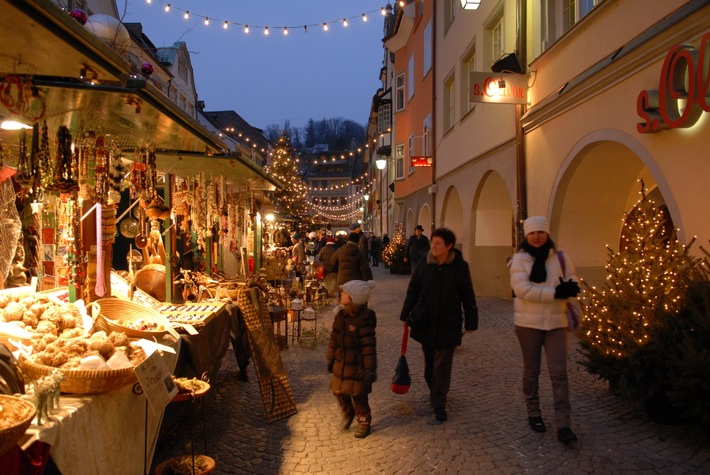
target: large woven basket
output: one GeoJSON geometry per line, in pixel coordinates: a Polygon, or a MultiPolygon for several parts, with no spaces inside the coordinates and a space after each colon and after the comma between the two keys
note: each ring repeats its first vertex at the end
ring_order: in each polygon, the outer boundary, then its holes
{"type": "Polygon", "coordinates": [[[96,319],[96,328],[108,332],[113,331],[125,333],[129,337],[151,339],[155,338],[159,339],[168,332],[167,328],[171,325],[168,319],[158,311],[134,302],[115,298],[101,298],[95,302],[99,307],[99,315],[96,319]],[[161,330],[139,330],[125,324],[136,323],[140,321],[154,323],[160,326],[161,330]]]}
{"type": "MultiPolygon", "coordinates": [[[[95,371],[73,369],[67,370],[61,369],[67,379],[59,384],[61,393],[83,394],[95,394],[113,391],[127,385],[137,381],[137,377],[132,367],[113,370],[95,371]]],[[[31,380],[36,380],[51,373],[56,368],[39,364],[26,359],[22,358],[20,364],[26,376],[31,380]]]]}
{"type": "Polygon", "coordinates": [[[147,264],[136,272],[134,279],[135,286],[144,291],[157,300],[162,302],[166,300],[166,273],[165,266],[161,264],[147,264]]]}
{"type": "Polygon", "coordinates": [[[30,402],[14,396],[0,395],[0,458],[18,443],[29,427],[36,412],[35,406],[30,402]]]}

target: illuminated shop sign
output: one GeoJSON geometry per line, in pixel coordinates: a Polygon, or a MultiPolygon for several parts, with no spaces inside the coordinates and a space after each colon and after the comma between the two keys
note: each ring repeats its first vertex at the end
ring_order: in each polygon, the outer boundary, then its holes
{"type": "Polygon", "coordinates": [[[433,163],[433,158],[430,156],[411,156],[411,165],[414,167],[431,167],[433,163]]]}
{"type": "Polygon", "coordinates": [[[691,45],[677,45],[671,48],[667,54],[661,72],[658,90],[645,90],[640,93],[637,100],[637,112],[643,121],[637,124],[638,133],[655,133],[667,129],[692,127],[704,112],[710,112],[710,33],[706,33],[702,38],[697,48],[691,45]]]}
{"type": "Polygon", "coordinates": [[[519,74],[499,73],[469,72],[470,95],[471,102],[499,103],[510,104],[527,104],[527,76],[519,74]]]}

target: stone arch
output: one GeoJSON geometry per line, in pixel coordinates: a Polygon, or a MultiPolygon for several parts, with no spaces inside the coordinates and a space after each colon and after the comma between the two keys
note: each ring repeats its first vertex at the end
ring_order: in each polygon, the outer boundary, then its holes
{"type": "Polygon", "coordinates": [[[488,171],[480,182],[471,205],[470,238],[468,242],[467,256],[471,267],[476,294],[484,296],[510,297],[511,293],[508,270],[506,266],[506,259],[510,257],[513,251],[515,235],[514,208],[507,185],[499,173],[495,171],[488,171]]]}
{"type": "Polygon", "coordinates": [[[462,204],[459,194],[455,187],[451,186],[446,191],[442,200],[441,227],[445,227],[450,229],[456,234],[457,240],[456,247],[460,248],[464,235],[464,216],[462,204]]]}
{"type": "Polygon", "coordinates": [[[551,234],[558,248],[568,251],[577,268],[577,273],[591,283],[600,284],[604,281],[607,258],[606,245],[611,246],[613,250],[618,245],[624,213],[630,211],[640,198],[640,179],[644,182],[647,192],[652,192],[657,205],[666,205],[670,217],[676,225],[680,225],[680,214],[664,177],[651,154],[635,140],[622,132],[613,130],[602,130],[590,134],[579,141],[566,157],[555,179],[549,213],[551,220],[551,234]]]}
{"type": "Polygon", "coordinates": [[[421,207],[417,221],[414,225],[419,224],[423,226],[425,235],[430,236],[431,231],[433,231],[433,222],[431,208],[428,203],[424,203],[421,207]]]}

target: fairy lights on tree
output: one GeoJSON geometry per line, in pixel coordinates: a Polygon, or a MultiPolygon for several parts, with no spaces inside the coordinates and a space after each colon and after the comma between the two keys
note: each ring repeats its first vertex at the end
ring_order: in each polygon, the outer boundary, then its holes
{"type": "Polygon", "coordinates": [[[273,155],[273,162],[270,166],[266,167],[266,171],[273,177],[284,185],[283,189],[276,191],[274,197],[275,210],[280,213],[293,216],[303,216],[306,211],[306,206],[305,199],[307,192],[307,187],[301,176],[299,175],[295,151],[288,136],[284,134],[278,138],[273,155]]]}
{"type": "Polygon", "coordinates": [[[663,208],[659,208],[647,197],[641,181],[641,199],[630,213],[625,215],[619,252],[615,252],[607,246],[608,259],[606,283],[600,288],[588,286],[582,298],[586,315],[582,322],[579,335],[585,359],[584,363],[590,373],[596,374],[615,385],[630,378],[620,375],[629,369],[626,364],[636,351],[649,343],[649,333],[656,321],[659,312],[677,313],[680,309],[687,282],[686,277],[693,267],[695,260],[688,252],[692,242],[685,246],[676,239],[676,234],[663,208]]]}
{"type": "Polygon", "coordinates": [[[384,263],[389,267],[393,269],[401,269],[405,264],[404,260],[405,254],[405,246],[406,242],[403,225],[399,224],[395,229],[395,233],[389,244],[382,250],[381,256],[384,263]]]}

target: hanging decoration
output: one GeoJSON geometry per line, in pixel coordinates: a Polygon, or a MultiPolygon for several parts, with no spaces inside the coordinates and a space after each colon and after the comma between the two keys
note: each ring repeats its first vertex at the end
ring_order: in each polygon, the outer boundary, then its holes
{"type": "Polygon", "coordinates": [[[370,15],[378,12],[384,16],[392,13],[392,8],[388,5],[375,10],[360,13],[353,16],[327,21],[323,21],[302,25],[260,25],[214,18],[181,8],[173,2],[168,3],[161,0],[157,1],[163,5],[163,11],[169,14],[174,10],[181,13],[184,20],[189,20],[192,18],[198,18],[207,28],[214,23],[220,25],[223,30],[227,30],[232,26],[237,26],[242,28],[245,34],[250,33],[252,29],[257,29],[267,36],[273,31],[280,31],[283,36],[288,36],[290,31],[300,31],[307,33],[315,28],[327,33],[331,28],[329,27],[337,25],[345,28],[349,27],[351,20],[360,20],[364,23],[367,23],[370,15]]]}

